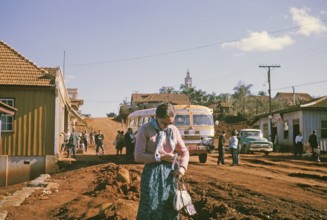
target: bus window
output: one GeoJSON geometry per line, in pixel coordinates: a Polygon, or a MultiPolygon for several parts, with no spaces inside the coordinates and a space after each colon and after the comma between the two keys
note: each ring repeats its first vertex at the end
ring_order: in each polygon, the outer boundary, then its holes
{"type": "Polygon", "coordinates": [[[188,115],[177,115],[175,116],[175,120],[174,124],[177,126],[189,126],[190,124],[190,116],[188,115]]]}
{"type": "Polygon", "coordinates": [[[136,124],[135,118],[131,118],[129,122],[129,126],[135,126],[136,124]]]}
{"type": "Polygon", "coordinates": [[[145,117],[140,117],[139,119],[138,126],[142,126],[144,123],[143,124],[144,118],[145,117]]]}
{"type": "Polygon", "coordinates": [[[149,122],[150,121],[150,117],[144,117],[144,124],[149,122]]]}
{"type": "Polygon", "coordinates": [[[193,115],[193,125],[213,125],[213,120],[212,116],[208,115],[193,115]]]}

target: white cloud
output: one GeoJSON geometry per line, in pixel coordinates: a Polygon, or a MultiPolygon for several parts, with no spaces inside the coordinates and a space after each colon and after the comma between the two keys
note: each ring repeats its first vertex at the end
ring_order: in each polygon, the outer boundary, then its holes
{"type": "Polygon", "coordinates": [[[327,27],[317,18],[309,15],[310,9],[306,8],[302,8],[300,9],[294,7],[290,9],[290,12],[292,16],[293,21],[298,25],[300,26],[300,29],[298,33],[306,36],[310,36],[312,34],[320,34],[326,32],[327,32],[327,27]]]}
{"type": "Polygon", "coordinates": [[[285,35],[281,37],[273,37],[268,34],[268,32],[265,31],[261,32],[254,32],[250,33],[249,37],[241,39],[242,40],[231,42],[221,44],[223,48],[236,48],[241,50],[245,52],[262,51],[273,51],[280,50],[287,46],[292,45],[295,41],[287,35],[285,35]]]}

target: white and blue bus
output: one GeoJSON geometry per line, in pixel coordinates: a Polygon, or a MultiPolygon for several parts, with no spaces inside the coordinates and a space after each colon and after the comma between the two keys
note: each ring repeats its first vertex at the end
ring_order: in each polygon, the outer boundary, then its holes
{"type": "MultiPolygon", "coordinates": [[[[207,155],[213,151],[214,147],[214,132],[213,110],[207,107],[198,105],[174,105],[176,113],[174,124],[179,130],[182,137],[189,151],[191,156],[199,156],[199,161],[202,163],[206,163],[207,159],[207,155]]],[[[140,126],[148,122],[155,117],[156,108],[151,108],[149,109],[139,110],[132,113],[128,115],[127,120],[127,127],[133,128],[133,132],[137,135],[137,131],[140,126]]]]}

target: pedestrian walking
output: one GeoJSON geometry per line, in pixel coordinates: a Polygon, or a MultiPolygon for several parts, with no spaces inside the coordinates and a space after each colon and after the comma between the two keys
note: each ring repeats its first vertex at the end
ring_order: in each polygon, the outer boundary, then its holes
{"type": "Polygon", "coordinates": [[[69,138],[68,149],[68,153],[67,158],[71,157],[71,153],[73,153],[73,158],[76,158],[76,149],[78,145],[79,141],[79,138],[77,133],[76,132],[75,127],[74,129],[73,127],[72,132],[69,138]]]}
{"type": "Polygon", "coordinates": [[[99,153],[99,149],[100,147],[102,151],[102,155],[104,155],[105,150],[104,149],[104,135],[103,135],[101,130],[99,130],[95,137],[96,149],[96,154],[98,157],[99,153]]]}
{"type": "Polygon", "coordinates": [[[309,136],[309,140],[308,141],[310,145],[310,146],[312,149],[312,157],[313,161],[318,162],[320,162],[320,151],[318,143],[317,131],[315,129],[312,134],[309,136]]]}

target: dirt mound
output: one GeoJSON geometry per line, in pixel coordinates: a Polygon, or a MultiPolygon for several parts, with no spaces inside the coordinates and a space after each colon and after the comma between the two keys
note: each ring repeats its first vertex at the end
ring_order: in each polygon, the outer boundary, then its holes
{"type": "Polygon", "coordinates": [[[140,192],[140,171],[133,169],[127,169],[122,166],[112,163],[108,163],[110,164],[104,166],[97,171],[97,178],[95,183],[96,185],[94,191],[95,195],[100,194],[103,196],[110,198],[112,197],[115,198],[119,197],[127,200],[131,200],[138,201],[140,192]]]}

